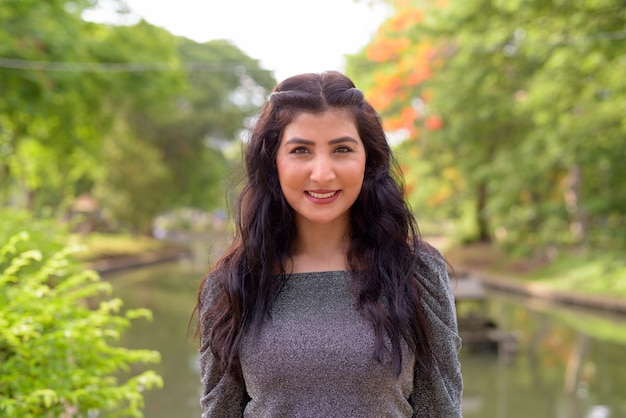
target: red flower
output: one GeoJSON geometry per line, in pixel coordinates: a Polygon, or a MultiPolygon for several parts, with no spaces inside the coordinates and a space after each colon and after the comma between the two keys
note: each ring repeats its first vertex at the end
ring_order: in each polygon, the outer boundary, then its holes
{"type": "Polygon", "coordinates": [[[441,117],[436,115],[432,115],[428,117],[427,117],[424,123],[426,129],[433,131],[441,129],[443,126],[443,121],[441,117]]]}

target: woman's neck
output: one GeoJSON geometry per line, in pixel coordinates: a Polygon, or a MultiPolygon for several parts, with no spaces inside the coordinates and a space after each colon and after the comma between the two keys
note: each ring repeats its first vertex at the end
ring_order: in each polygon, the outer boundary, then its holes
{"type": "Polygon", "coordinates": [[[348,269],[346,257],[349,244],[349,238],[348,229],[346,225],[339,226],[335,224],[330,224],[326,225],[298,225],[297,237],[293,250],[290,270],[295,273],[302,272],[345,270],[348,269]]]}

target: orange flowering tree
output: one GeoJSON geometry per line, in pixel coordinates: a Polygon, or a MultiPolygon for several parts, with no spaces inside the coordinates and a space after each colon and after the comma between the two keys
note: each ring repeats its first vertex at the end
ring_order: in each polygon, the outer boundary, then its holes
{"type": "Polygon", "coordinates": [[[434,100],[437,93],[432,84],[433,76],[444,66],[447,43],[438,36],[433,29],[446,5],[440,0],[392,0],[387,2],[394,11],[379,28],[371,41],[360,53],[348,57],[347,70],[360,86],[364,86],[367,98],[383,117],[383,124],[390,137],[401,142],[397,154],[401,159],[401,167],[407,183],[407,197],[420,214],[428,213],[431,217],[436,214],[446,217],[458,215],[457,205],[452,204],[464,185],[463,179],[450,154],[445,151],[434,160],[428,158],[433,140],[445,127],[446,123],[434,100]],[[441,176],[432,176],[437,171],[441,176]]]}
{"type": "Polygon", "coordinates": [[[493,0],[387,0],[393,11],[363,51],[348,57],[347,71],[365,91],[367,97],[380,113],[390,137],[403,140],[397,147],[414,209],[419,214],[469,220],[468,238],[480,240],[496,239],[533,248],[560,245],[626,245],[626,237],[612,232],[626,229],[626,182],[618,180],[626,177],[623,112],[626,107],[626,83],[622,82],[626,63],[623,52],[626,39],[623,11],[615,1],[576,2],[523,0],[512,2],[493,0]]]}
{"type": "Polygon", "coordinates": [[[419,134],[420,126],[437,129],[441,127],[441,118],[437,115],[428,115],[424,113],[424,103],[429,102],[432,97],[432,91],[422,87],[424,82],[431,77],[433,68],[437,64],[436,49],[429,38],[419,36],[416,30],[424,18],[424,10],[412,4],[417,2],[394,0],[389,2],[394,7],[395,13],[386,20],[378,30],[374,38],[362,53],[349,58],[348,72],[354,73],[360,85],[366,85],[368,98],[371,103],[384,117],[385,128],[391,132],[404,131],[404,137],[415,139],[419,134]],[[374,69],[362,73],[361,68],[374,69]]]}

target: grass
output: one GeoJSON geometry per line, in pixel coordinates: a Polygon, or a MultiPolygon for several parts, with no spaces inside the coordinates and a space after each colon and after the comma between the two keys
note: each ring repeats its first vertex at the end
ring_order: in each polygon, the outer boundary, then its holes
{"type": "Polygon", "coordinates": [[[122,256],[142,254],[149,252],[157,251],[172,247],[172,244],[167,242],[158,240],[147,236],[127,234],[109,234],[93,233],[86,236],[78,235],[72,235],[70,239],[70,244],[76,244],[84,246],[85,250],[77,254],[78,258],[85,261],[122,256]]]}
{"type": "Polygon", "coordinates": [[[528,278],[546,283],[552,288],[562,290],[573,290],[593,294],[599,294],[626,298],[626,260],[618,254],[604,253],[600,254],[596,253],[579,254],[573,253],[566,253],[556,258],[554,262],[534,272],[528,278]]]}
{"type": "Polygon", "coordinates": [[[492,245],[484,243],[475,243],[477,244],[459,245],[453,245],[444,249],[444,255],[453,266],[463,266],[492,273],[507,275],[512,278],[523,278],[531,272],[541,268],[544,264],[542,260],[521,257],[512,255],[492,245]]]}
{"type": "Polygon", "coordinates": [[[453,266],[462,266],[504,276],[511,279],[533,282],[539,282],[555,290],[561,290],[574,291],[585,294],[602,295],[626,299],[626,260],[623,255],[617,252],[577,251],[563,252],[550,261],[544,257],[527,258],[511,255],[491,245],[485,244],[471,244],[473,245],[453,246],[445,251],[445,256],[453,266]]]}

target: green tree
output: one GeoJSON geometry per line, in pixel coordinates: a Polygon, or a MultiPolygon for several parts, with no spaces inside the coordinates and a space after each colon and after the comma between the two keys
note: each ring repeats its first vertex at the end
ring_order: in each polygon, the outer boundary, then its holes
{"type": "Polygon", "coordinates": [[[192,206],[206,210],[221,206],[220,191],[229,163],[223,153],[223,148],[236,141],[240,132],[245,128],[245,120],[256,112],[274,81],[269,72],[260,68],[257,63],[228,41],[214,41],[202,44],[176,36],[142,22],[139,26],[117,28],[116,40],[110,40],[115,44],[121,43],[118,38],[151,39],[162,36],[164,41],[152,44],[153,48],[163,49],[163,43],[174,49],[178,62],[171,73],[133,75],[134,80],[125,90],[133,95],[119,97],[118,113],[125,126],[105,141],[103,156],[108,159],[104,162],[95,190],[106,211],[120,224],[142,231],[147,231],[154,216],[164,210],[184,206],[192,206]],[[162,85],[161,93],[156,94],[153,88],[137,93],[133,83],[147,86],[162,85]],[[116,152],[117,160],[113,159],[112,150],[116,152]],[[176,83],[172,83],[172,77],[177,77],[176,83]]]}
{"type": "Polygon", "coordinates": [[[142,233],[150,232],[153,218],[167,208],[168,198],[164,192],[168,187],[170,180],[170,174],[163,162],[159,150],[148,142],[139,140],[130,135],[126,135],[124,131],[119,131],[105,140],[102,150],[102,163],[98,177],[92,190],[95,197],[100,202],[106,218],[116,226],[142,233]]]}
{"type": "Polygon", "coordinates": [[[86,22],[81,17],[83,11],[96,4],[96,0],[39,2],[10,0],[0,3],[0,16],[4,24],[0,29],[0,89],[4,92],[0,106],[0,202],[25,208],[43,215],[62,215],[78,194],[97,192],[101,206],[116,226],[145,231],[153,216],[160,211],[184,205],[208,209],[220,204],[218,188],[227,164],[221,147],[237,139],[247,120],[257,111],[266,92],[274,82],[271,74],[233,45],[223,40],[201,44],[171,34],[144,21],[130,26],[117,26],[86,22]]]}
{"type": "Polygon", "coordinates": [[[0,18],[3,23],[0,29],[0,56],[2,60],[0,71],[0,87],[3,97],[0,106],[0,187],[5,202],[13,195],[25,208],[34,209],[52,205],[59,206],[70,199],[71,187],[84,170],[76,161],[84,161],[82,150],[92,151],[96,148],[99,128],[97,82],[88,77],[79,77],[71,71],[42,71],[41,62],[77,62],[90,60],[85,42],[85,23],[80,16],[82,11],[94,4],[94,0],[84,0],[72,2],[57,0],[47,2],[6,0],[0,3],[0,18]],[[22,68],[30,63],[31,68],[22,68]]]}
{"type": "Polygon", "coordinates": [[[403,154],[414,158],[405,160],[407,177],[415,180],[414,204],[418,209],[455,215],[471,206],[475,221],[475,239],[485,239],[495,234],[500,240],[532,247],[569,244],[623,244],[625,240],[610,231],[622,230],[626,221],[623,193],[623,164],[619,164],[626,152],[622,144],[626,132],[622,114],[626,104],[625,85],[621,75],[626,67],[623,52],[626,16],[618,1],[602,0],[592,2],[475,0],[450,1],[391,1],[396,10],[364,51],[352,59],[348,69],[365,80],[376,100],[381,102],[385,119],[391,127],[405,127],[410,133],[409,141],[402,144],[403,154]]]}
{"type": "Polygon", "coordinates": [[[245,127],[245,121],[256,113],[274,82],[270,72],[260,68],[258,62],[247,56],[238,48],[229,42],[222,40],[199,43],[181,37],[175,38],[177,51],[183,66],[185,85],[170,98],[171,106],[163,106],[162,102],[138,106],[132,109],[129,116],[132,128],[137,136],[148,140],[160,150],[165,164],[171,172],[171,182],[165,191],[170,198],[171,206],[191,206],[208,209],[221,205],[220,187],[228,168],[228,163],[223,154],[223,149],[236,141],[245,127]]]}

